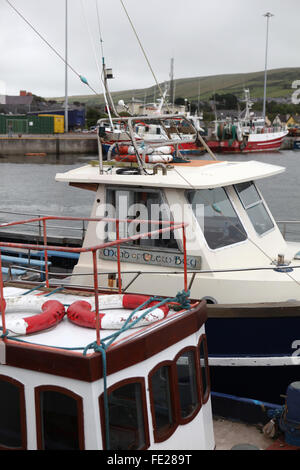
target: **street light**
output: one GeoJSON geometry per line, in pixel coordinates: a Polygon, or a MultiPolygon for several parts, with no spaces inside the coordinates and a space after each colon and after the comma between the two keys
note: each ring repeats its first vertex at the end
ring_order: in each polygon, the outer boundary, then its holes
{"type": "Polygon", "coordinates": [[[65,0],[65,114],[65,133],[68,133],[68,0],[65,0]]]}
{"type": "Polygon", "coordinates": [[[264,84],[264,91],[263,110],[263,118],[265,122],[266,112],[266,97],[267,77],[267,68],[268,48],[268,44],[269,26],[269,22],[270,18],[274,16],[272,13],[268,12],[267,13],[263,15],[263,16],[267,18],[267,30],[266,41],[265,60],[265,65],[264,84]]]}

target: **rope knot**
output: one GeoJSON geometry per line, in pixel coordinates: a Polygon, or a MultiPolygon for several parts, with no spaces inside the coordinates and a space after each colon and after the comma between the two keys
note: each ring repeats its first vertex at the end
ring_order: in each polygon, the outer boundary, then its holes
{"type": "Polygon", "coordinates": [[[190,304],[189,295],[190,297],[190,291],[185,291],[183,290],[182,292],[178,292],[175,298],[175,302],[179,304],[176,308],[175,310],[180,309],[190,309],[191,305],[190,304]]]}

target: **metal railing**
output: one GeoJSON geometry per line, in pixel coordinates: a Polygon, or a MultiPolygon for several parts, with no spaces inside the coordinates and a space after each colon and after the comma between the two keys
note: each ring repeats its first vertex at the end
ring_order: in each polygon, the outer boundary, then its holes
{"type": "Polygon", "coordinates": [[[300,243],[300,220],[281,220],[276,222],[282,234],[284,239],[286,240],[291,236],[296,239],[290,241],[299,241],[300,243]],[[289,229],[288,226],[293,227],[289,229]],[[296,231],[295,228],[299,228],[296,231]]]}
{"type": "Polygon", "coordinates": [[[2,249],[8,248],[21,249],[36,251],[44,251],[45,269],[45,286],[49,289],[48,251],[53,250],[72,253],[92,253],[93,277],[94,282],[93,289],[95,298],[96,330],[97,344],[100,345],[100,333],[99,302],[98,267],[99,259],[97,259],[97,252],[98,250],[114,246],[117,248],[117,261],[118,293],[122,294],[121,258],[120,245],[124,243],[145,238],[180,229],[182,230],[184,265],[184,271],[183,275],[185,292],[189,291],[188,290],[187,261],[186,240],[186,235],[185,231],[187,223],[177,223],[170,221],[151,221],[151,223],[163,228],[141,233],[124,238],[120,238],[120,223],[131,223],[135,224],[146,223],[150,221],[131,219],[119,219],[103,217],[91,218],[46,216],[48,217],[34,218],[5,224],[5,226],[14,226],[41,221],[43,232],[43,245],[37,245],[25,243],[0,242],[0,307],[2,322],[3,335],[6,336],[5,315],[4,282],[2,272],[2,249]],[[116,224],[116,240],[89,247],[78,247],[78,248],[62,246],[52,246],[47,244],[47,222],[53,220],[64,220],[96,222],[101,222],[105,223],[112,222],[116,224]]]}
{"type": "MultiPolygon", "coordinates": [[[[43,228],[42,221],[44,217],[54,217],[48,214],[32,213],[8,211],[0,210],[0,214],[6,214],[6,219],[2,220],[0,219],[0,230],[6,227],[11,225],[9,219],[8,221],[9,216],[21,216],[24,221],[24,217],[30,217],[35,222],[27,223],[27,226],[32,227],[36,229],[33,233],[37,234],[41,238],[43,235],[43,228]]],[[[70,232],[74,233],[74,236],[78,234],[78,238],[82,241],[84,240],[86,231],[87,230],[86,223],[86,219],[81,220],[75,219],[74,222],[78,222],[78,226],[74,226],[68,225],[65,226],[61,225],[52,225],[48,228],[50,228],[56,232],[59,230],[69,234],[70,232]]],[[[66,216],[66,220],[68,220],[68,216],[66,216]]]]}

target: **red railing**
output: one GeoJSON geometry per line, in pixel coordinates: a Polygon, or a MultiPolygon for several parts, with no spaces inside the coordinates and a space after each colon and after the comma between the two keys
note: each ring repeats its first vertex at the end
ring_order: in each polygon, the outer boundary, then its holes
{"type": "Polygon", "coordinates": [[[119,219],[103,217],[90,218],[54,216],[45,216],[25,220],[1,224],[1,228],[35,222],[42,222],[43,226],[43,238],[44,244],[42,245],[24,243],[0,242],[0,307],[1,311],[3,335],[5,336],[6,332],[4,298],[4,286],[2,270],[2,263],[1,248],[10,248],[23,249],[35,251],[44,251],[45,267],[45,284],[48,289],[49,286],[48,251],[52,250],[73,253],[83,253],[92,252],[95,302],[97,344],[100,344],[100,329],[99,314],[98,293],[99,289],[98,282],[98,263],[96,254],[99,249],[115,246],[117,247],[117,257],[118,289],[120,294],[122,291],[121,266],[120,245],[127,242],[149,237],[155,235],[180,229],[182,230],[182,236],[184,263],[184,289],[187,293],[188,288],[187,281],[187,265],[186,238],[185,229],[188,224],[169,221],[160,221],[133,219],[119,219]],[[91,247],[83,247],[53,246],[47,244],[47,220],[62,220],[77,221],[100,222],[112,222],[116,224],[116,240],[99,244],[91,247]],[[165,227],[124,238],[120,238],[120,231],[119,229],[120,223],[147,224],[151,224],[165,227]]]}

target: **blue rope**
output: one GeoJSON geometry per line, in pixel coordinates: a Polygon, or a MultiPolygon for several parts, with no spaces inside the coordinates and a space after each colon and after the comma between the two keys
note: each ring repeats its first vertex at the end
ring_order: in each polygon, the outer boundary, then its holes
{"type": "Polygon", "coordinates": [[[164,299],[157,297],[152,297],[146,301],[134,310],[131,313],[121,329],[100,341],[101,347],[95,342],[88,345],[82,354],[86,355],[88,349],[94,349],[95,352],[101,352],[102,357],[104,392],[103,390],[104,398],[104,410],[106,445],[106,449],[110,450],[109,414],[108,396],[107,389],[107,365],[106,350],[116,339],[121,334],[131,328],[152,311],[167,303],[174,302],[179,303],[181,309],[190,309],[190,302],[188,299],[190,292],[181,291],[177,294],[175,298],[168,298],[164,299]],[[145,310],[138,318],[131,322],[132,317],[150,303],[157,300],[161,300],[153,306],[145,309],[145,310]]]}
{"type": "Polygon", "coordinates": [[[39,285],[21,294],[22,295],[26,295],[34,291],[39,289],[40,288],[45,286],[45,283],[43,283],[39,285]]]}

